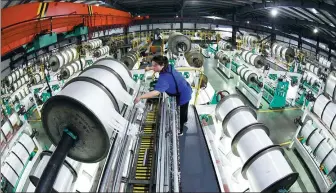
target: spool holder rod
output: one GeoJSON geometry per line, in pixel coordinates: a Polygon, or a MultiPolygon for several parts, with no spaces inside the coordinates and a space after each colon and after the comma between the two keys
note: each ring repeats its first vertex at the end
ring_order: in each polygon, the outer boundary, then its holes
{"type": "Polygon", "coordinates": [[[36,187],[35,192],[35,193],[39,193],[44,192],[48,193],[52,192],[52,189],[55,181],[66,157],[69,151],[74,145],[77,139],[77,136],[67,129],[64,129],[63,134],[54,152],[50,158],[44,170],[36,187]]]}

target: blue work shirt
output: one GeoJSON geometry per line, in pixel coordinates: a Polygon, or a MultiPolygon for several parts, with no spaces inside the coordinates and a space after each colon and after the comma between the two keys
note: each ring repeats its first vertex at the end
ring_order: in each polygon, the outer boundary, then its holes
{"type": "Polygon", "coordinates": [[[155,86],[154,90],[158,91],[161,93],[165,92],[169,95],[176,95],[177,93],[177,88],[180,95],[180,98],[176,100],[180,102],[176,105],[180,106],[185,104],[191,100],[192,90],[190,85],[189,84],[182,75],[178,72],[170,65],[169,64],[167,71],[161,71],[158,80],[155,86]],[[176,87],[174,79],[172,75],[173,74],[174,75],[177,85],[176,87]]]}

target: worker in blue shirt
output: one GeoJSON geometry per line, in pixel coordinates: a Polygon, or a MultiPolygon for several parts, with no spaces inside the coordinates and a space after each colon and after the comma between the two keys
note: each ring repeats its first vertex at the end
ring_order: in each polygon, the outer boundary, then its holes
{"type": "Polygon", "coordinates": [[[144,94],[136,98],[134,102],[137,103],[142,99],[152,98],[159,95],[161,93],[166,92],[170,96],[176,96],[177,105],[180,106],[180,127],[179,136],[183,135],[183,125],[187,122],[188,118],[188,111],[189,101],[191,100],[192,90],[190,85],[179,72],[178,72],[170,65],[169,65],[167,57],[159,55],[160,56],[154,56],[152,60],[152,67],[146,67],[146,71],[150,70],[154,70],[155,72],[159,72],[159,77],[153,91],[144,94]]]}

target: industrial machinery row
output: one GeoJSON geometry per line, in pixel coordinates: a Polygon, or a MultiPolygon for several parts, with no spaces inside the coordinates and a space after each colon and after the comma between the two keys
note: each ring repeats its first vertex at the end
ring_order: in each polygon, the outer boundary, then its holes
{"type": "MultiPolygon", "coordinates": [[[[222,192],[234,191],[267,192],[289,191],[299,176],[285,159],[282,148],[269,138],[269,129],[262,123],[258,122],[255,110],[243,103],[240,95],[215,91],[204,74],[203,66],[206,58],[213,54],[218,61],[218,69],[229,79],[234,79],[238,90],[250,101],[255,108],[261,108],[262,100],[266,101],[270,108],[284,108],[288,106],[302,105],[305,114],[296,122],[300,125],[292,145],[301,151],[307,163],[311,163],[310,170],[315,171],[315,178],[321,180],[321,191],[329,191],[333,188],[335,173],[334,138],[336,110],[334,106],[336,79],[334,74],[328,73],[334,68],[327,60],[320,58],[319,62],[308,59],[298,60],[300,54],[298,50],[279,44],[260,46],[260,38],[250,35],[242,36],[242,50],[234,50],[231,44],[221,39],[215,46],[193,44],[191,37],[175,31],[165,38],[164,32],[156,31],[152,41],[139,37],[125,53],[121,55],[122,41],[93,39],[78,45],[69,46],[55,52],[41,56],[35,61],[13,70],[2,82],[2,112],[4,119],[1,128],[1,186],[3,192],[173,192],[181,192],[180,153],[178,132],[179,112],[175,99],[164,94],[152,99],[144,100],[137,104],[132,103],[136,97],[153,89],[159,75],[151,71],[145,72],[144,67],[150,64],[150,58],[155,54],[167,55],[169,63],[185,77],[192,87],[193,93],[191,102],[198,114],[197,122],[207,142],[207,148],[212,159],[217,181],[222,192]],[[43,128],[36,129],[32,124],[32,119],[40,121],[43,128]],[[297,90],[295,95],[288,97],[288,93],[292,88],[297,90]],[[42,140],[42,135],[47,135],[48,141],[42,140]]],[[[215,38],[216,34],[212,34],[210,39],[215,38]]]]}

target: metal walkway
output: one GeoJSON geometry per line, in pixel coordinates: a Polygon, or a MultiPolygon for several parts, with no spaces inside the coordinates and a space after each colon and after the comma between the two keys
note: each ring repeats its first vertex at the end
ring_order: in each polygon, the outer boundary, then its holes
{"type": "Polygon", "coordinates": [[[184,135],[179,137],[180,157],[181,183],[182,188],[182,192],[220,192],[219,186],[217,180],[212,162],[210,156],[208,148],[202,131],[198,123],[198,119],[196,116],[195,111],[193,106],[189,106],[188,121],[185,128],[184,135]]]}

